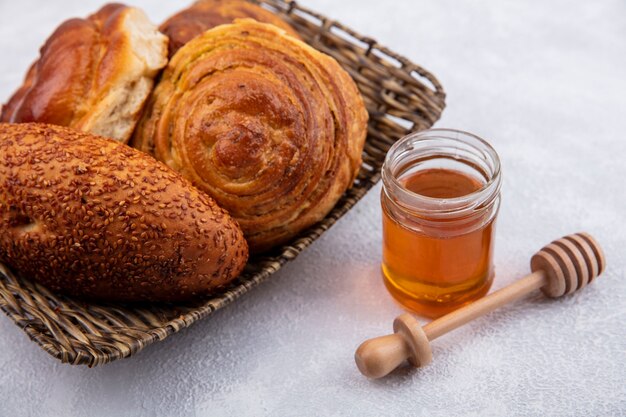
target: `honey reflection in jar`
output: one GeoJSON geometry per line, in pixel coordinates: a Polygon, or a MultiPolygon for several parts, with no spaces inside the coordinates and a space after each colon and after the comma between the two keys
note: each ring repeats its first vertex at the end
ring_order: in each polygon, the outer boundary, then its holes
{"type": "Polygon", "coordinates": [[[389,150],[383,171],[383,190],[381,200],[383,211],[383,262],[382,267],[385,284],[392,296],[405,308],[429,317],[438,317],[482,296],[489,290],[494,278],[493,255],[495,220],[499,206],[500,176],[499,160],[494,150],[480,138],[463,132],[437,129],[407,136],[389,150]]]}

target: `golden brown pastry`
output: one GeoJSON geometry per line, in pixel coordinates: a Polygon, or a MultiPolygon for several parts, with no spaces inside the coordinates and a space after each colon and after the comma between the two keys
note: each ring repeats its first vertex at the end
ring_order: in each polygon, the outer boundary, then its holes
{"type": "Polygon", "coordinates": [[[230,25],[219,26],[194,39],[178,51],[168,65],[148,104],[134,137],[134,146],[155,156],[188,178],[198,187],[209,194],[239,222],[253,251],[259,252],[285,242],[324,217],[352,183],[360,168],[368,116],[362,99],[353,81],[334,59],[317,51],[274,26],[245,19],[230,25]]]}
{"type": "Polygon", "coordinates": [[[239,274],[248,258],[247,245],[237,224],[205,194],[199,191],[177,173],[145,154],[115,141],[58,126],[35,124],[0,124],[0,261],[10,266],[23,277],[33,279],[56,291],[75,296],[111,301],[180,301],[202,296],[227,283],[239,274]]]}
{"type": "Polygon", "coordinates": [[[246,0],[200,0],[188,8],[183,10],[166,20],[160,27],[161,32],[169,37],[169,57],[173,56],[177,50],[192,39],[209,29],[224,24],[232,23],[236,18],[251,18],[260,22],[272,24],[283,29],[292,36],[299,38],[297,32],[288,24],[276,15],[246,0]]]}
{"type": "Polygon", "coordinates": [[[54,32],[41,49],[39,58],[31,67],[22,85],[3,108],[0,117],[0,122],[39,122],[66,126],[127,142],[133,131],[145,101],[152,89],[155,77],[167,62],[167,40],[147,18],[141,10],[119,4],[109,4],[86,19],[71,19],[65,22],[54,32]]]}

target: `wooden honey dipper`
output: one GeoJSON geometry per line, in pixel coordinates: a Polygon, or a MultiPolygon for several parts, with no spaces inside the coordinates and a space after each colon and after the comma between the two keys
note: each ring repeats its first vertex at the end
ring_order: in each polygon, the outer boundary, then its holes
{"type": "Polygon", "coordinates": [[[522,297],[539,288],[548,297],[555,298],[571,293],[586,286],[596,277],[601,274],[605,267],[605,260],[602,250],[594,238],[585,233],[576,233],[559,239],[544,247],[531,258],[531,274],[481,299],[433,321],[422,327],[412,315],[406,313],[395,318],[393,326],[395,333],[368,340],[361,344],[355,354],[355,359],[360,372],[369,378],[379,378],[385,376],[406,360],[416,367],[426,366],[433,358],[429,342],[481,316],[522,297]]]}

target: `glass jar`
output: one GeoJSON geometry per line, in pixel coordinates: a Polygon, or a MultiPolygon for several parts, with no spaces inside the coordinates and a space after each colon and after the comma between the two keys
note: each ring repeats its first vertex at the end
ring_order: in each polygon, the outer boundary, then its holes
{"type": "Polygon", "coordinates": [[[433,129],[408,135],[394,144],[388,152],[382,170],[383,187],[381,195],[383,218],[383,257],[382,268],[385,285],[391,294],[403,307],[425,316],[435,318],[486,295],[494,279],[493,252],[495,233],[495,223],[500,203],[501,175],[499,158],[495,150],[484,140],[467,132],[445,129],[433,129]]]}

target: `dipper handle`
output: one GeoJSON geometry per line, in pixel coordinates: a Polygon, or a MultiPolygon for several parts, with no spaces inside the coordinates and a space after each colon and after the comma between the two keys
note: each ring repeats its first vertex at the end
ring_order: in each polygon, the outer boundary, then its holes
{"type": "Polygon", "coordinates": [[[599,244],[586,232],[566,236],[547,245],[534,255],[531,260],[532,273],[504,288],[431,322],[422,328],[416,320],[409,314],[400,315],[394,322],[394,334],[384,336],[368,340],[359,346],[355,354],[355,360],[360,371],[366,376],[373,378],[379,378],[386,375],[406,360],[416,366],[423,366],[431,361],[432,355],[429,342],[440,336],[500,307],[516,300],[538,289],[542,289],[545,295],[555,298],[582,288],[589,283],[605,269],[605,259],[599,244]]]}

